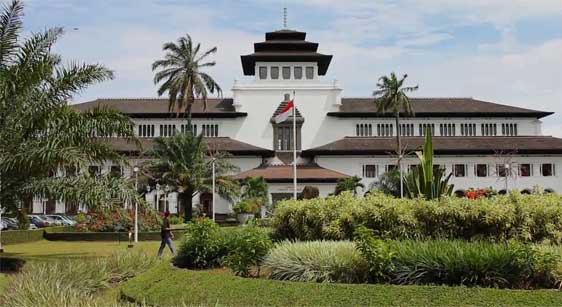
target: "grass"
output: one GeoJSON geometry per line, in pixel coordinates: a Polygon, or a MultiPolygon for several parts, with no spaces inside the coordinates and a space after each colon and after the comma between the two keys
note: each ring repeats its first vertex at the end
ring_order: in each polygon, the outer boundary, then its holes
{"type": "MultiPolygon", "coordinates": [[[[128,242],[116,242],[96,241],[92,242],[80,241],[52,241],[43,240],[39,241],[7,245],[4,246],[4,256],[20,257],[29,260],[40,260],[78,258],[93,258],[109,256],[115,252],[128,249],[128,242]]],[[[160,242],[158,241],[140,241],[138,245],[133,250],[139,249],[147,253],[156,255],[160,242]]],[[[166,247],[165,254],[170,252],[166,247]]],[[[176,246],[180,243],[175,241],[176,246]]]]}
{"type": "Polygon", "coordinates": [[[2,273],[0,273],[0,295],[2,295],[7,287],[10,281],[11,277],[11,275],[2,273]]]}
{"type": "Polygon", "coordinates": [[[407,286],[385,285],[311,283],[280,281],[261,279],[251,279],[236,277],[224,270],[211,270],[197,271],[174,268],[164,262],[124,283],[121,287],[122,296],[140,302],[145,302],[149,305],[168,306],[186,305],[205,306],[363,306],[504,306],[546,307],[562,305],[562,293],[552,290],[504,290],[484,288],[451,287],[443,286],[407,286]]]}

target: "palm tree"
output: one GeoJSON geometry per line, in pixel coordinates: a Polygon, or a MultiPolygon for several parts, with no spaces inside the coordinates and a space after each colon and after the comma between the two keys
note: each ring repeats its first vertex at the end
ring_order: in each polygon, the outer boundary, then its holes
{"type": "Polygon", "coordinates": [[[193,105],[196,99],[202,99],[205,109],[206,107],[208,93],[213,93],[216,91],[219,96],[223,92],[217,82],[209,75],[201,70],[206,67],[211,67],[215,65],[215,61],[205,62],[206,58],[210,55],[216,53],[218,48],[214,47],[200,54],[201,47],[200,43],[194,44],[189,34],[184,37],[180,37],[176,43],[168,42],[163,45],[163,49],[166,53],[164,59],[155,61],[152,65],[152,71],[160,70],[154,75],[154,83],[157,84],[163,81],[158,90],[158,95],[161,96],[167,92],[169,97],[169,108],[170,112],[175,110],[177,114],[184,111],[187,116],[189,129],[191,129],[191,114],[193,105]]]}
{"type": "Polygon", "coordinates": [[[338,195],[345,191],[349,191],[353,193],[353,195],[357,196],[357,188],[364,188],[364,186],[361,182],[361,178],[360,178],[356,176],[352,176],[354,177],[350,177],[339,180],[335,188],[334,195],[338,195]]]}
{"type": "Polygon", "coordinates": [[[410,116],[414,115],[408,94],[409,93],[418,90],[418,85],[411,87],[405,87],[404,83],[408,75],[406,74],[399,80],[393,71],[389,76],[381,76],[377,85],[378,89],[373,92],[377,106],[377,111],[383,113],[390,109],[394,113],[396,128],[396,151],[398,156],[398,160],[397,162],[400,173],[400,197],[403,197],[403,174],[401,161],[403,157],[403,150],[401,145],[400,112],[402,112],[410,116]]]}
{"type": "MultiPolygon", "coordinates": [[[[181,204],[184,209],[184,219],[187,221],[192,219],[192,198],[198,193],[207,191],[211,191],[211,172],[210,159],[208,155],[208,149],[202,135],[195,136],[190,133],[182,133],[172,137],[155,139],[155,144],[153,149],[148,154],[156,159],[148,162],[146,169],[153,178],[158,178],[161,182],[169,185],[179,192],[181,204]]],[[[216,167],[218,194],[226,198],[231,198],[237,195],[239,189],[237,183],[227,175],[233,172],[237,171],[237,167],[230,163],[224,154],[214,156],[216,167]]]]}
{"type": "Polygon", "coordinates": [[[124,163],[124,158],[112,150],[108,144],[92,138],[92,132],[122,135],[127,138],[134,139],[131,119],[117,112],[102,107],[81,114],[68,105],[68,99],[91,85],[113,78],[113,72],[100,65],[81,64],[76,62],[64,65],[60,56],[51,52],[52,47],[63,33],[62,28],[53,28],[22,38],[23,2],[15,0],[3,7],[0,16],[0,204],[12,210],[38,193],[68,200],[77,200],[92,206],[109,203],[111,199],[118,197],[133,198],[136,194],[131,184],[124,182],[93,181],[85,175],[79,175],[71,181],[67,178],[50,176],[65,168],[75,168],[95,162],[99,163],[109,160],[124,163]],[[95,187],[90,184],[101,185],[95,187]]]}
{"type": "Polygon", "coordinates": [[[265,202],[268,198],[268,185],[264,177],[261,176],[257,177],[249,177],[244,179],[241,183],[242,192],[241,197],[244,198],[259,198],[265,202]]]}

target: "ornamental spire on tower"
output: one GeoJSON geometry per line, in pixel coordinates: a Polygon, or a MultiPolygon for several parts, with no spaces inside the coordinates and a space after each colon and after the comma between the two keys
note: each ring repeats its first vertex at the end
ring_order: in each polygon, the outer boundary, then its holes
{"type": "Polygon", "coordinates": [[[283,29],[288,29],[287,24],[287,9],[285,6],[283,9],[283,29]]]}

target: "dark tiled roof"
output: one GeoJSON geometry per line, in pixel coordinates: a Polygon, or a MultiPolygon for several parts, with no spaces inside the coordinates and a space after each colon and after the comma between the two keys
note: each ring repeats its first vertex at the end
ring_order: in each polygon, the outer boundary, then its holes
{"type": "MultiPolygon", "coordinates": [[[[284,165],[282,166],[261,166],[238,174],[233,177],[236,179],[243,179],[249,177],[264,177],[269,182],[293,182],[293,166],[289,165],[284,165]]],[[[309,165],[297,165],[297,181],[301,183],[312,182],[336,182],[341,179],[349,177],[348,175],[332,170],[321,167],[315,164],[309,165]]]]}
{"type": "MultiPolygon", "coordinates": [[[[520,136],[516,137],[433,137],[433,147],[436,154],[491,154],[500,153],[541,154],[562,154],[562,139],[556,138],[549,136],[520,136]]],[[[396,139],[392,137],[347,137],[322,146],[303,151],[302,156],[352,154],[386,154],[395,152],[396,144],[396,139]]],[[[410,151],[421,149],[424,141],[424,137],[402,137],[402,144],[410,151]]]]}
{"type": "MultiPolygon", "coordinates": [[[[273,156],[273,151],[232,139],[228,137],[215,137],[213,138],[205,138],[209,148],[215,150],[228,152],[236,156],[237,155],[241,156],[248,155],[273,156]]],[[[146,138],[140,138],[140,149],[136,143],[123,138],[99,138],[104,142],[109,143],[113,149],[120,152],[136,154],[148,151],[152,149],[154,145],[154,139],[146,138]]]]}
{"type": "MultiPolygon", "coordinates": [[[[72,105],[76,109],[82,111],[86,111],[99,106],[103,106],[111,108],[134,117],[169,117],[176,116],[176,111],[170,112],[168,106],[168,98],[104,98],[88,102],[72,105]]],[[[233,100],[229,98],[211,98],[207,100],[207,106],[205,109],[202,100],[197,100],[192,108],[192,116],[196,118],[199,117],[235,117],[246,116],[246,113],[236,112],[233,104],[233,100]]]]}
{"type": "MultiPolygon", "coordinates": [[[[512,117],[534,117],[541,118],[553,114],[552,112],[547,112],[528,109],[493,103],[471,98],[411,98],[411,103],[416,117],[501,117],[505,116],[512,117]]],[[[327,113],[331,116],[344,117],[383,117],[394,116],[389,109],[385,114],[379,114],[373,98],[342,98],[342,104],[339,111],[327,113]]]]}

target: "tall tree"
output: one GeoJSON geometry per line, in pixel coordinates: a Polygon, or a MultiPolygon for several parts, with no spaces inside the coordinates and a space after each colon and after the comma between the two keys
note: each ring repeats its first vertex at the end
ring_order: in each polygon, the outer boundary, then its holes
{"type": "Polygon", "coordinates": [[[353,195],[357,195],[357,190],[358,188],[362,188],[366,187],[361,183],[361,178],[360,178],[356,176],[352,176],[354,177],[350,177],[339,180],[335,188],[334,195],[338,195],[345,191],[349,191],[353,193],[353,195]]]}
{"type": "Polygon", "coordinates": [[[180,37],[176,43],[172,42],[168,42],[163,45],[163,49],[166,53],[163,59],[155,61],[152,65],[152,70],[157,71],[154,77],[154,84],[162,83],[158,90],[159,97],[168,92],[169,100],[169,108],[170,112],[175,111],[178,115],[183,111],[187,116],[189,129],[191,129],[191,118],[192,108],[196,99],[202,99],[205,109],[206,106],[208,94],[216,91],[218,95],[222,95],[222,90],[216,81],[208,74],[201,70],[206,67],[211,67],[215,65],[214,61],[206,62],[207,57],[216,52],[218,48],[214,47],[204,52],[200,53],[201,46],[200,43],[194,44],[189,34],[184,37],[180,37]]]}
{"type": "Polygon", "coordinates": [[[411,87],[404,86],[404,83],[408,75],[406,74],[399,80],[393,71],[389,76],[384,76],[380,77],[377,86],[378,89],[373,92],[378,112],[385,113],[388,109],[394,114],[396,127],[396,150],[398,157],[398,161],[397,162],[400,174],[400,197],[403,197],[404,192],[403,181],[403,172],[402,168],[403,150],[401,143],[400,112],[412,117],[414,113],[407,93],[413,92],[418,89],[418,85],[411,87]]]}
{"type": "MultiPolygon", "coordinates": [[[[207,146],[202,135],[196,136],[190,133],[182,133],[172,137],[155,139],[155,143],[154,147],[148,154],[155,159],[148,162],[147,167],[148,172],[155,178],[159,178],[160,182],[172,186],[175,190],[179,192],[181,204],[184,209],[184,217],[186,221],[191,220],[192,216],[192,199],[197,193],[211,191],[212,177],[209,153],[207,146]]],[[[228,176],[239,169],[230,163],[225,154],[215,154],[214,157],[216,165],[216,181],[219,195],[228,199],[238,195],[239,187],[235,181],[228,176]]]]}
{"type": "Polygon", "coordinates": [[[113,73],[105,67],[74,62],[64,65],[60,56],[51,52],[52,47],[63,33],[62,28],[53,28],[22,38],[23,2],[15,0],[3,7],[0,16],[0,202],[2,206],[14,210],[17,204],[30,200],[33,195],[40,194],[85,203],[93,207],[114,198],[136,198],[137,194],[130,184],[98,180],[96,184],[105,184],[105,188],[93,189],[87,185],[93,182],[87,175],[80,175],[71,180],[53,176],[60,170],[110,160],[124,162],[123,158],[115,152],[105,143],[91,137],[93,132],[122,135],[133,139],[132,123],[128,117],[109,109],[98,108],[80,114],[67,104],[72,96],[93,84],[113,78],[113,73]]]}

